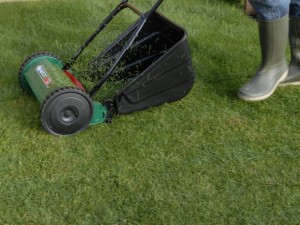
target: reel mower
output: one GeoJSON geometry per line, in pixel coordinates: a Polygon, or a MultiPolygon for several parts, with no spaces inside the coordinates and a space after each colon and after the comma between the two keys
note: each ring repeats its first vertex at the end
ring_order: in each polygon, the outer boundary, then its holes
{"type": "Polygon", "coordinates": [[[76,52],[71,59],[64,63],[51,53],[45,52],[35,53],[27,58],[20,68],[18,76],[21,87],[28,93],[32,93],[41,105],[41,122],[46,131],[55,135],[69,135],[82,131],[90,125],[111,122],[113,116],[119,114],[126,114],[171,102],[179,100],[186,96],[193,86],[195,76],[188,47],[186,31],[156,11],[164,0],[158,0],[148,12],[143,13],[126,0],[122,0],[120,4],[111,12],[95,31],[76,52]],[[124,32],[98,55],[89,62],[90,71],[89,76],[93,78],[93,87],[87,91],[70,69],[84,50],[114,18],[122,9],[129,9],[138,15],[139,19],[124,32]],[[113,80],[126,81],[120,91],[110,98],[100,103],[92,99],[103,86],[105,82],[113,82],[113,80]]]}

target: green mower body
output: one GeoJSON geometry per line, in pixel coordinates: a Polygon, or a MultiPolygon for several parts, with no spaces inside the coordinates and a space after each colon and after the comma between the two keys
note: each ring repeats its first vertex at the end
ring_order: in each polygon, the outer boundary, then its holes
{"type": "Polygon", "coordinates": [[[25,91],[33,94],[41,105],[41,120],[45,130],[52,134],[63,135],[73,134],[83,130],[88,127],[88,126],[105,122],[107,115],[107,108],[101,104],[93,101],[78,80],[68,71],[62,69],[63,65],[62,62],[50,53],[37,53],[25,60],[19,72],[19,81],[21,86],[25,91]]]}
{"type": "Polygon", "coordinates": [[[186,96],[192,88],[195,78],[195,72],[193,68],[187,41],[187,34],[185,30],[156,11],[164,0],[157,0],[151,9],[144,13],[127,2],[130,0],[121,0],[120,4],[108,15],[95,31],[79,48],[73,56],[63,64],[55,55],[48,53],[37,53],[25,60],[19,71],[19,81],[24,90],[34,94],[41,106],[41,120],[44,127],[49,133],[60,135],[73,134],[86,128],[90,125],[111,121],[112,116],[120,114],[126,114],[179,100],[186,96]],[[96,54],[88,64],[86,74],[93,83],[93,87],[87,92],[70,70],[86,47],[94,40],[123,9],[129,9],[140,17],[135,23],[122,33],[99,54],[96,54]],[[116,82],[121,85],[113,95],[104,100],[103,104],[91,100],[101,88],[104,91],[103,85],[108,82],[116,82]]]}

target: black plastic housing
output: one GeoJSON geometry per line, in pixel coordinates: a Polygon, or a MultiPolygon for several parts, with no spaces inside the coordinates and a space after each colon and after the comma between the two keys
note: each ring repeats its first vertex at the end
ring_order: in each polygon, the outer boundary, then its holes
{"type": "MultiPolygon", "coordinates": [[[[169,102],[173,102],[181,99],[188,94],[194,84],[195,74],[192,64],[191,57],[187,41],[187,36],[186,31],[157,12],[153,12],[143,26],[133,44],[123,57],[121,61],[109,79],[122,79],[127,81],[126,86],[120,91],[116,95],[114,100],[117,112],[120,114],[127,114],[136,111],[142,110],[169,102]]],[[[140,25],[139,20],[122,34],[97,57],[90,62],[94,71],[99,71],[110,67],[130,37],[140,25]]],[[[100,76],[97,72],[92,76],[100,76]]]]}

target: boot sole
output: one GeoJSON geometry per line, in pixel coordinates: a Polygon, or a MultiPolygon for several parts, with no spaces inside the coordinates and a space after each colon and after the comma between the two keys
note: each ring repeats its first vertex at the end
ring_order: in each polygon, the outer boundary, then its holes
{"type": "Polygon", "coordinates": [[[239,93],[238,94],[238,98],[239,98],[246,101],[258,101],[266,99],[272,95],[277,87],[279,86],[280,82],[284,81],[286,78],[288,74],[288,69],[276,83],[273,88],[270,92],[264,95],[256,97],[245,96],[239,93]]]}
{"type": "Polygon", "coordinates": [[[277,86],[283,87],[290,86],[295,86],[300,85],[300,81],[296,81],[298,82],[289,82],[285,83],[281,83],[277,86]]]}

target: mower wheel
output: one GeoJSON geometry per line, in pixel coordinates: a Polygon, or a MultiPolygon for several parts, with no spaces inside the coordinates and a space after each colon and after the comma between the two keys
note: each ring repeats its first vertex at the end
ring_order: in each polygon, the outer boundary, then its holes
{"type": "Polygon", "coordinates": [[[44,129],[48,132],[55,135],[70,135],[78,132],[83,130],[87,128],[93,116],[93,102],[88,94],[80,89],[75,87],[65,87],[52,92],[44,101],[41,110],[41,119],[44,129]]]}

